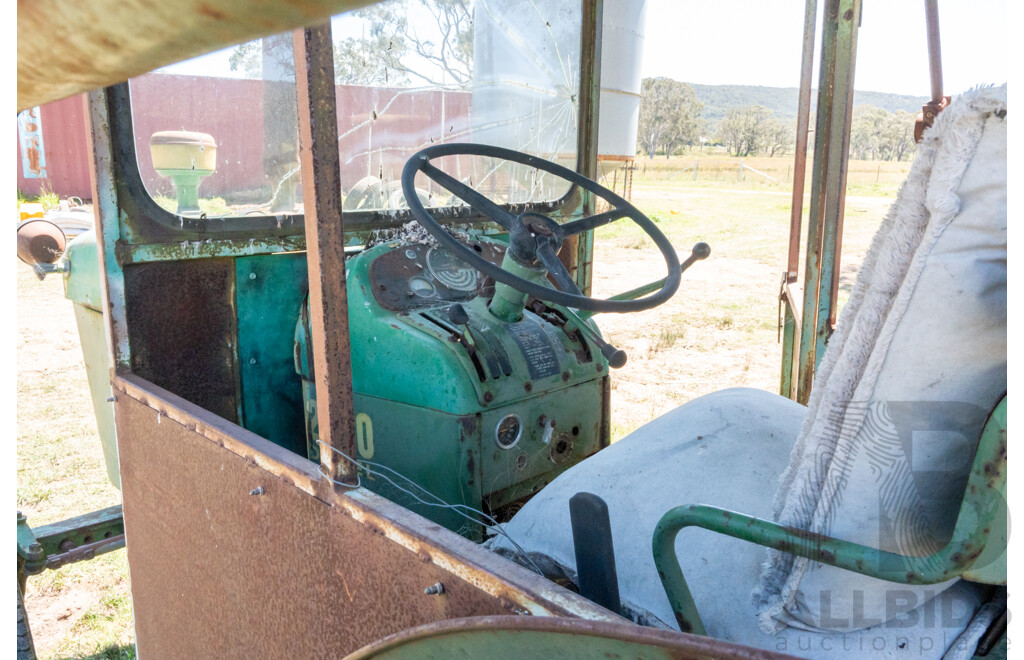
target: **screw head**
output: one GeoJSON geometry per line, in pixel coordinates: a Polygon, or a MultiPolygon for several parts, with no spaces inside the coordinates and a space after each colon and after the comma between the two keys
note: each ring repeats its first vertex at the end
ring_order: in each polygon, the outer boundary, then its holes
{"type": "Polygon", "coordinates": [[[250,491],[250,495],[262,495],[266,492],[263,486],[258,486],[258,487],[250,491]]]}
{"type": "Polygon", "coordinates": [[[440,582],[436,582],[435,584],[428,587],[424,589],[424,594],[429,595],[439,595],[443,594],[445,590],[443,584],[440,582]]]}

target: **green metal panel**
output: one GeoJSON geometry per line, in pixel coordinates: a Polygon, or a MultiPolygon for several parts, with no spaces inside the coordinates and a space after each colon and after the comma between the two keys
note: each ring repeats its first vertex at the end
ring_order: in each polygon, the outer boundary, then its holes
{"type": "MultiPolygon", "coordinates": [[[[561,472],[607,444],[607,425],[601,423],[606,394],[602,386],[609,367],[597,348],[578,335],[573,338],[527,309],[518,322],[503,321],[490,314],[483,296],[461,303],[470,321],[457,329],[443,312],[448,304],[396,313],[380,307],[370,290],[369,265],[394,246],[381,245],[348,260],[347,282],[358,456],[374,471],[385,465],[449,504],[497,510],[539,490],[561,472]],[[508,414],[519,417],[520,440],[507,449],[496,444],[496,428],[508,414]]],[[[295,329],[295,370],[302,375],[309,459],[319,459],[315,396],[307,307],[303,307],[295,329]]],[[[362,484],[453,530],[478,539],[483,528],[448,508],[425,505],[380,477],[363,470],[362,484]]],[[[412,491],[416,489],[389,471],[387,475],[412,491]]]]}
{"type": "Polygon", "coordinates": [[[239,419],[245,428],[283,447],[301,455],[306,455],[301,380],[294,370],[293,341],[295,323],[307,291],[307,266],[304,252],[288,254],[242,257],[235,259],[236,279],[237,338],[241,392],[239,399],[239,419]]]}
{"type": "Polygon", "coordinates": [[[108,477],[113,485],[120,490],[120,479],[116,433],[113,410],[109,368],[110,361],[106,343],[104,318],[102,313],[77,302],[74,306],[74,312],[83,354],[89,387],[108,477]]]}
{"type": "Polygon", "coordinates": [[[78,236],[68,243],[63,260],[68,266],[63,275],[63,282],[66,299],[101,313],[103,308],[100,275],[100,266],[95,232],[91,230],[78,236]]]}
{"type": "Polygon", "coordinates": [[[114,486],[120,489],[120,480],[113,410],[110,400],[112,393],[110,386],[110,362],[103,312],[100,271],[96,237],[92,230],[77,237],[69,243],[63,259],[68,265],[63,278],[65,296],[74,303],[73,308],[82,349],[90,392],[108,476],[114,486]]]}

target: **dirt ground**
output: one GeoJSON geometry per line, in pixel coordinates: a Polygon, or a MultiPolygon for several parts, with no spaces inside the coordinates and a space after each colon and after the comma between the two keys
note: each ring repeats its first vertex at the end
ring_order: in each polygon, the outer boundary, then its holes
{"type": "MultiPolygon", "coordinates": [[[[704,240],[712,245],[712,256],[685,273],[678,294],[663,307],[637,314],[599,316],[598,322],[608,340],[629,354],[627,366],[613,374],[612,433],[616,440],[672,408],[701,395],[724,388],[741,386],[777,391],[781,351],[777,338],[779,280],[785,261],[789,206],[788,194],[780,190],[715,183],[705,187],[637,180],[632,201],[660,224],[684,258],[693,242],[704,240]]],[[[18,506],[35,526],[116,504],[120,495],[107,481],[71,305],[64,299],[60,276],[51,276],[41,283],[27,266],[18,264],[18,506]]],[[[125,555],[122,549],[98,559],[30,578],[26,603],[39,658],[132,658],[131,608],[125,555]]],[[[625,226],[600,231],[595,242],[594,294],[603,298],[663,277],[663,265],[652,245],[625,226]]],[[[841,298],[847,294],[870,238],[895,194],[895,188],[848,199],[841,298]]]]}
{"type": "MultiPolygon", "coordinates": [[[[18,506],[33,527],[61,520],[120,503],[120,494],[107,480],[72,306],[64,297],[60,276],[50,276],[40,282],[28,266],[18,263],[17,318],[18,506]]],[[[93,560],[29,578],[25,602],[39,658],[90,657],[119,658],[127,656],[117,648],[132,641],[127,567],[123,549],[93,560]]]]}

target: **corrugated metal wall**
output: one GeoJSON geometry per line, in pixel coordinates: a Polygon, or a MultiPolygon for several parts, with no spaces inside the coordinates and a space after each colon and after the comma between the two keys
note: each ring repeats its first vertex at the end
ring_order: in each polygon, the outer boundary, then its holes
{"type": "MultiPolygon", "coordinates": [[[[268,85],[281,84],[250,80],[156,74],[147,74],[131,81],[137,151],[142,178],[151,192],[172,195],[172,182],[154,172],[149,155],[149,137],[157,131],[180,130],[207,132],[217,141],[217,171],[201,183],[200,194],[205,196],[256,189],[270,185],[264,162],[265,149],[263,99],[268,85]]],[[[339,85],[337,89],[342,176],[348,186],[370,173],[378,177],[381,171],[399,172],[406,159],[430,137],[439,142],[446,136],[464,136],[469,126],[471,93],[339,85]]],[[[91,198],[83,95],[41,106],[40,113],[46,169],[44,178],[36,178],[23,171],[22,146],[18,146],[18,188],[24,195],[37,196],[44,185],[63,196],[76,195],[85,199],[91,198]]]]}
{"type": "Polygon", "coordinates": [[[24,172],[22,148],[20,139],[17,148],[18,190],[28,196],[39,195],[44,185],[63,196],[77,196],[87,199],[91,197],[91,190],[86,139],[84,95],[78,95],[39,107],[39,122],[42,131],[45,160],[45,178],[33,177],[31,172],[24,172]]]}

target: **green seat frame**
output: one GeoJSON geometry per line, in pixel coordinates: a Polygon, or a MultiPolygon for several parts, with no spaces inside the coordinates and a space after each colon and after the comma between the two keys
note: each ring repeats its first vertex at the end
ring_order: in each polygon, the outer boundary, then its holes
{"type": "Polygon", "coordinates": [[[897,583],[921,585],[938,583],[957,577],[984,584],[1005,585],[1008,526],[1006,495],[1006,430],[1007,404],[1005,395],[990,415],[982,432],[953,534],[948,544],[934,554],[923,556],[906,556],[786,526],[717,507],[699,504],[681,506],[668,511],[657,524],[652,541],[655,564],[681,630],[702,635],[706,632],[679,564],[675,546],[676,535],[685,527],[699,527],[861,574],[897,583]]]}

